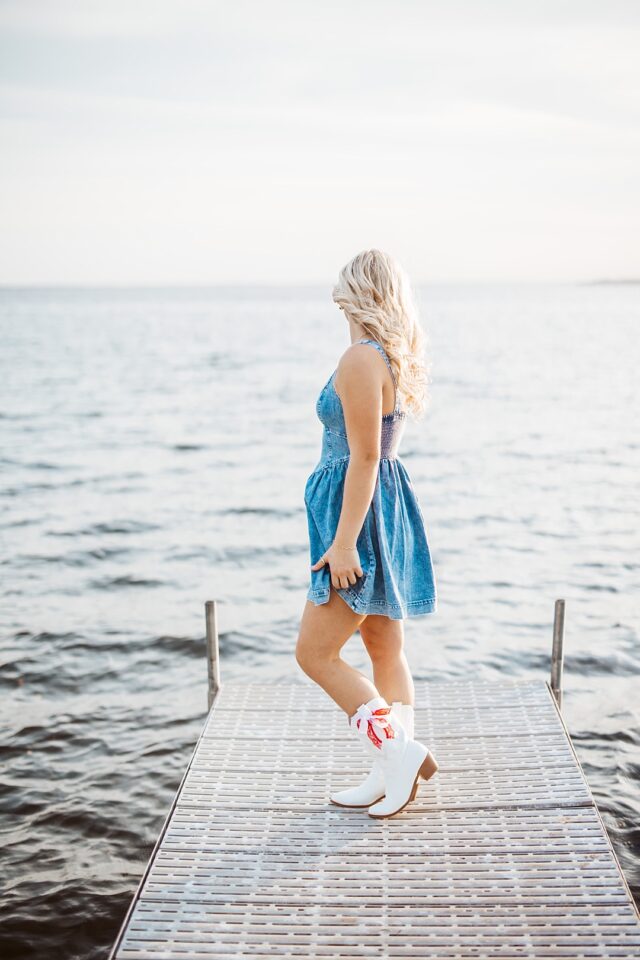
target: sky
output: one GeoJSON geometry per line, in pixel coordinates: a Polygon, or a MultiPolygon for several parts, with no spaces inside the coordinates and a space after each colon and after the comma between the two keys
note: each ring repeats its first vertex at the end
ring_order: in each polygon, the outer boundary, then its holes
{"type": "Polygon", "coordinates": [[[208,0],[81,0],[0,0],[0,284],[146,284],[331,283],[344,263],[362,248],[379,247],[398,257],[416,282],[573,281],[640,276],[640,4],[635,0],[339,0],[208,0]]]}

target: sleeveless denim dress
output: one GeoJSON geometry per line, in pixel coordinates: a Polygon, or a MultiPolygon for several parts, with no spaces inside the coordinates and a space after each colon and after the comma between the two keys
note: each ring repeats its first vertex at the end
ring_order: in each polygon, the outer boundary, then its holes
{"type": "MultiPolygon", "coordinates": [[[[436,585],[423,514],[407,470],[398,456],[399,443],[405,427],[406,413],[400,410],[396,402],[394,412],[382,416],[379,470],[371,503],[357,540],[357,548],[363,573],[354,584],[336,591],[356,613],[384,615],[394,620],[435,612],[437,606],[436,585]]],[[[322,389],[316,404],[316,412],[324,427],[320,460],[306,482],[304,496],[309,532],[311,566],[321,558],[334,539],[341,511],[345,478],[350,454],[342,405],[333,385],[336,369],[322,389]]],[[[325,563],[319,570],[312,571],[307,598],[317,605],[328,602],[332,585],[329,565],[325,563]]],[[[356,342],[370,344],[380,351],[396,383],[390,362],[382,346],[374,339],[362,339],[356,342]]]]}

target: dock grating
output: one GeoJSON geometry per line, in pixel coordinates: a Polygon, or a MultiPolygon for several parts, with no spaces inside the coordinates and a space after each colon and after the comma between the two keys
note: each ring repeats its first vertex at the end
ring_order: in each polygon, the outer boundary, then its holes
{"type": "Polygon", "coordinates": [[[403,958],[640,957],[640,919],[548,684],[534,681],[451,681],[416,684],[416,737],[431,747],[441,766],[437,775],[419,787],[418,799],[393,819],[373,821],[365,811],[338,809],[327,800],[330,790],[351,784],[368,770],[368,759],[348,728],[347,718],[317,686],[306,684],[226,684],[219,692],[112,955],[116,960],[195,960],[199,958],[403,958]]]}

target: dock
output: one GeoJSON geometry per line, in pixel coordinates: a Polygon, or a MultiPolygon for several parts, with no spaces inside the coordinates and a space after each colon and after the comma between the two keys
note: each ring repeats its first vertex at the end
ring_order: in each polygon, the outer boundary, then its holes
{"type": "MultiPolygon", "coordinates": [[[[432,748],[441,768],[403,812],[387,820],[374,820],[363,810],[347,810],[330,804],[329,791],[352,784],[367,772],[369,761],[348,727],[346,715],[318,688],[310,682],[218,684],[203,731],[111,954],[112,960],[203,960],[207,958],[447,958],[640,957],[640,917],[566,729],[555,689],[544,680],[466,680],[416,683],[416,737],[432,748]]],[[[219,683],[216,664],[209,674],[219,683]]]]}

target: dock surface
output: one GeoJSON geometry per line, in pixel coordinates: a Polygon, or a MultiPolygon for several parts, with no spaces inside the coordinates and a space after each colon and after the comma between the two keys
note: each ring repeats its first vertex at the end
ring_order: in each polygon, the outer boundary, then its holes
{"type": "Polygon", "coordinates": [[[395,818],[374,821],[364,810],[345,810],[329,803],[329,791],[353,784],[368,771],[369,760],[348,727],[346,716],[315,684],[224,684],[220,690],[112,954],[118,960],[217,958],[357,958],[640,957],[640,919],[549,686],[543,681],[416,682],[416,737],[431,747],[440,765],[439,773],[420,785],[417,799],[395,818]]]}

